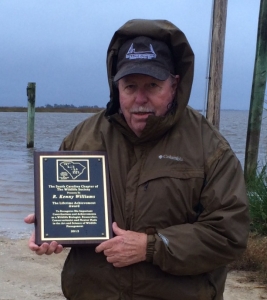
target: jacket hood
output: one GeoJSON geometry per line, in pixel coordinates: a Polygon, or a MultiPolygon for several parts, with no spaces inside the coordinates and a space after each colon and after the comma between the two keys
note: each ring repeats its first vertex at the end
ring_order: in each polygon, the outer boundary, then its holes
{"type": "Polygon", "coordinates": [[[176,123],[177,123],[189,101],[190,94],[193,80],[194,64],[194,54],[183,32],[173,24],[171,22],[164,20],[155,20],[135,19],[127,22],[113,34],[107,53],[107,70],[110,93],[110,100],[107,105],[106,116],[112,123],[113,120],[128,137],[132,135],[132,139],[136,139],[135,134],[129,132],[128,126],[124,124],[123,118],[118,116],[119,106],[119,99],[118,90],[114,83],[114,77],[116,73],[117,60],[120,47],[124,44],[126,40],[134,38],[138,36],[147,36],[153,39],[161,40],[167,44],[171,51],[173,56],[175,67],[174,65],[175,75],[180,75],[180,80],[174,100],[174,108],[164,117],[149,116],[147,124],[139,140],[139,142],[149,140],[153,134],[154,139],[156,131],[158,136],[162,135],[176,123]]]}

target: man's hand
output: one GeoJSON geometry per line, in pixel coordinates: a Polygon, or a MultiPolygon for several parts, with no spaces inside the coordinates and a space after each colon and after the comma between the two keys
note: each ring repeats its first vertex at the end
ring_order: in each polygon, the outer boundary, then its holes
{"type": "Polygon", "coordinates": [[[124,267],[132,264],[137,263],[146,259],[147,235],[144,233],[140,233],[132,231],[128,231],[118,228],[116,221],[112,225],[114,233],[116,234],[116,237],[102,243],[96,247],[95,251],[98,253],[103,251],[107,258],[108,262],[113,264],[114,267],[124,267]]]}
{"type": "MultiPolygon", "coordinates": [[[[63,248],[61,244],[60,246],[56,241],[52,241],[50,244],[46,243],[44,243],[40,246],[36,245],[35,242],[35,232],[33,232],[29,240],[29,241],[28,245],[31,250],[36,252],[36,254],[40,255],[44,254],[51,255],[52,253],[56,253],[57,254],[61,252],[62,252],[63,248]]],[[[30,224],[34,223],[35,219],[35,215],[33,214],[31,214],[24,218],[24,222],[28,224],[30,224]]]]}

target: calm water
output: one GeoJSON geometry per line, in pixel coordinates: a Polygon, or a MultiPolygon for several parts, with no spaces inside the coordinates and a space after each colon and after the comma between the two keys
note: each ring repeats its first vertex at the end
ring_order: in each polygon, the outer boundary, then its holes
{"type": "MultiPolygon", "coordinates": [[[[34,204],[33,149],[26,149],[27,119],[27,113],[0,113],[0,235],[17,238],[18,236],[27,235],[32,230],[32,226],[24,224],[23,219],[27,214],[33,212],[34,208],[34,204]]],[[[77,113],[36,113],[35,128],[35,150],[46,150],[48,151],[57,150],[63,138],[80,122],[87,118],[91,114],[77,113]]],[[[222,111],[220,130],[229,142],[243,166],[244,161],[244,157],[248,111],[222,111]]],[[[263,121],[259,160],[264,160],[266,155],[267,143],[267,114],[265,114],[263,121]]]]}

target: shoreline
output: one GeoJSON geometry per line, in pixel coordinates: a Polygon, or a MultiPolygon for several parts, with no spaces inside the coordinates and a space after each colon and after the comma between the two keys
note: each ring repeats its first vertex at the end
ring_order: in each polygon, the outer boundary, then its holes
{"type": "MultiPolygon", "coordinates": [[[[86,106],[84,107],[35,107],[35,111],[38,112],[74,112],[91,113],[95,113],[101,111],[105,109],[105,107],[94,107],[86,106]]],[[[28,108],[27,107],[11,106],[13,107],[0,106],[0,112],[27,112],[28,108]]],[[[238,109],[222,109],[219,111],[243,111],[248,113],[249,111],[250,110],[238,109]]],[[[195,108],[198,112],[202,112],[203,110],[199,108],[195,108]]]]}
{"type": "MultiPolygon", "coordinates": [[[[19,300],[24,298],[28,300],[43,299],[63,300],[66,298],[62,295],[61,288],[61,280],[60,276],[63,265],[70,248],[65,248],[61,254],[45,255],[39,256],[28,249],[28,238],[12,239],[0,235],[0,267],[1,265],[0,278],[1,285],[0,294],[0,300],[19,300]]],[[[245,300],[254,300],[267,299],[267,291],[265,286],[255,281],[255,273],[243,271],[229,271],[224,296],[224,300],[240,299],[245,300]]]]}
{"type": "MultiPolygon", "coordinates": [[[[105,108],[82,107],[65,108],[63,107],[50,108],[44,107],[36,107],[35,110],[35,112],[40,112],[47,113],[45,112],[52,113],[95,113],[99,112],[105,108]]],[[[25,107],[0,107],[0,112],[27,112],[29,108],[25,107]]]]}

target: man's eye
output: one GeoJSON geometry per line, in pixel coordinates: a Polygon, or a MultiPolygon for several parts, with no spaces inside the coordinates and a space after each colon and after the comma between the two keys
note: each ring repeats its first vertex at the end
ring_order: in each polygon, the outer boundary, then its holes
{"type": "Polygon", "coordinates": [[[124,88],[127,89],[134,89],[135,85],[128,85],[124,88]]]}
{"type": "Polygon", "coordinates": [[[158,87],[158,84],[153,82],[151,84],[150,82],[150,87],[153,88],[158,87]]]}

